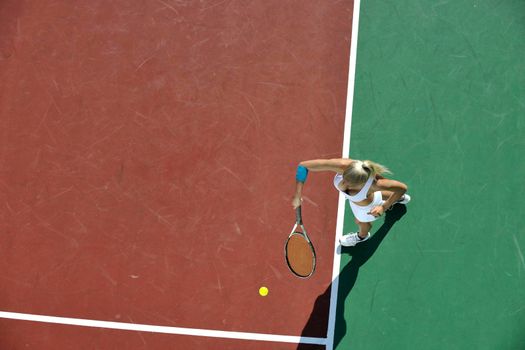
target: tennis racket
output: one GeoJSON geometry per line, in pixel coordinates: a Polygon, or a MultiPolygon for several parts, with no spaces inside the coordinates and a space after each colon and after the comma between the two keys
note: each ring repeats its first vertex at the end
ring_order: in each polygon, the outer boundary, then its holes
{"type": "Polygon", "coordinates": [[[314,273],[316,266],[316,256],[314,248],[308,236],[303,224],[302,220],[301,205],[296,210],[296,222],[286,241],[285,248],[285,254],[286,262],[291,272],[296,276],[300,278],[308,278],[314,273]],[[296,231],[299,227],[302,231],[296,231]]]}

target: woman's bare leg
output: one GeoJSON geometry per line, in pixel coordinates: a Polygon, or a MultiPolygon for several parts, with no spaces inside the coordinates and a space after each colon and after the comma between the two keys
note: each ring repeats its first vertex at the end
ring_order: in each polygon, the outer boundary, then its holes
{"type": "Polygon", "coordinates": [[[359,226],[359,230],[358,234],[359,238],[363,239],[366,238],[372,226],[373,225],[369,222],[360,222],[356,217],[355,221],[358,226],[359,226]]]}
{"type": "MultiPolygon", "coordinates": [[[[391,197],[390,196],[394,194],[393,192],[389,191],[381,191],[382,197],[382,198],[384,201],[389,200],[387,199],[391,197]]],[[[399,199],[397,200],[400,201],[404,199],[404,195],[399,199]]]]}
{"type": "Polygon", "coordinates": [[[382,197],[383,200],[387,200],[392,194],[393,196],[393,192],[391,191],[381,191],[382,197]]]}

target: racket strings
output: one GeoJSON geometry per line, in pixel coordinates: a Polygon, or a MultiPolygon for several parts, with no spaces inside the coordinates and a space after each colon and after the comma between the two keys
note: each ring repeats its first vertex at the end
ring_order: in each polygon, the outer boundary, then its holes
{"type": "Polygon", "coordinates": [[[316,260],[315,252],[311,244],[303,234],[299,233],[295,233],[288,239],[285,250],[286,250],[286,260],[291,271],[296,275],[300,277],[309,277],[314,272],[316,260]]]}

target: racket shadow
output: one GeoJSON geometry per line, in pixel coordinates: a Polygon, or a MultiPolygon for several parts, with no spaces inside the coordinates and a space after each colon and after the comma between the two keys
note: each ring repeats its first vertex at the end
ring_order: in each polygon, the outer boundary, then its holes
{"type": "MultiPolygon", "coordinates": [[[[406,206],[398,204],[385,214],[385,220],[383,224],[368,241],[361,243],[354,247],[342,247],[341,254],[349,254],[352,258],[350,262],[342,269],[338,277],[339,281],[338,301],[336,311],[336,325],[334,341],[334,349],[338,346],[347,331],[347,325],[344,316],[344,309],[345,303],[357,280],[360,267],[364,265],[375,253],[386,236],[390,231],[396,222],[400,220],[407,212],[406,206]]],[[[317,298],[310,317],[302,332],[302,337],[307,337],[313,334],[319,334],[326,331],[326,319],[320,315],[326,315],[326,311],[330,304],[331,284],[323,294],[317,298]]],[[[296,350],[305,350],[312,349],[311,345],[299,344],[296,350]]]]}

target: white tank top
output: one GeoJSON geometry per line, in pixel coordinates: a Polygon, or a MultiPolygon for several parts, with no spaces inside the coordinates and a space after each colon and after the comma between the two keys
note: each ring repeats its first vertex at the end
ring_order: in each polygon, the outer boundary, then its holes
{"type": "Polygon", "coordinates": [[[373,183],[375,176],[371,175],[363,187],[358,193],[354,195],[350,195],[345,192],[340,190],[339,186],[338,186],[343,179],[343,175],[341,174],[336,174],[336,175],[334,179],[334,185],[338,190],[344,194],[347,199],[353,202],[360,202],[366,199],[370,188],[373,183]]]}

